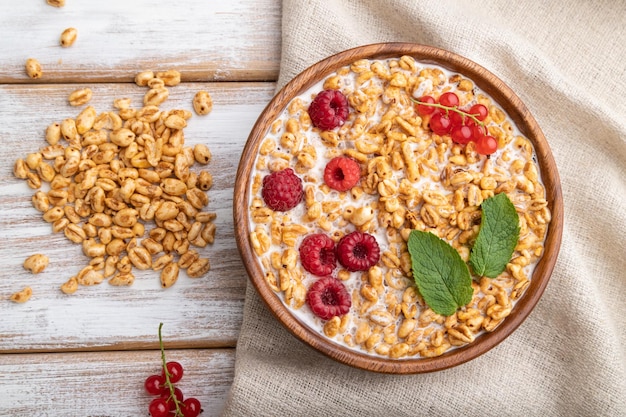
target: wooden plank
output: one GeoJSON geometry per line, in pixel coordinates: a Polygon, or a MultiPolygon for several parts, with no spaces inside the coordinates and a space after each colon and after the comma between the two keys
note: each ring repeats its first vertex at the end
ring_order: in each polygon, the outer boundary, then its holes
{"type": "MultiPolygon", "coordinates": [[[[13,417],[48,416],[148,416],[148,404],[154,398],[145,391],[143,384],[147,376],[160,372],[161,357],[159,350],[144,351],[34,354],[0,354],[0,414],[13,417]]],[[[186,397],[194,397],[201,401],[203,410],[202,417],[218,416],[223,407],[234,373],[234,349],[197,349],[169,350],[165,341],[167,360],[179,361],[184,367],[183,377],[177,385],[186,397]]]]}
{"type": "MultiPolygon", "coordinates": [[[[11,169],[15,160],[46,145],[42,132],[50,123],[76,116],[81,109],[67,105],[67,96],[76,85],[1,85],[0,91],[0,142],[3,146],[0,156],[0,247],[0,305],[3,315],[0,325],[0,352],[153,348],[157,345],[154,336],[159,322],[164,322],[173,347],[219,347],[235,345],[241,320],[246,276],[235,244],[232,214],[232,194],[239,157],[252,125],[272,95],[275,87],[273,83],[185,83],[170,89],[170,98],[160,107],[191,109],[191,100],[196,91],[204,89],[211,93],[214,103],[213,110],[208,116],[192,116],[185,131],[186,145],[207,144],[214,155],[207,168],[214,176],[214,186],[208,193],[210,201],[207,211],[217,212],[215,243],[199,250],[212,261],[212,270],[204,278],[192,279],[182,274],[177,283],[166,291],[160,288],[158,272],[134,270],[137,279],[131,287],[113,287],[106,283],[92,287],[82,287],[71,297],[59,291],[60,285],[86,265],[88,260],[82,253],[80,245],[71,243],[61,234],[52,234],[50,225],[43,221],[30,202],[33,191],[21,180],[14,178],[11,169]],[[22,268],[25,257],[37,252],[46,253],[51,262],[43,273],[35,276],[22,268]],[[33,288],[32,299],[23,305],[8,301],[9,295],[27,285],[33,288]]],[[[137,108],[146,89],[132,84],[93,84],[94,97],[90,103],[99,111],[112,110],[113,98],[130,97],[137,108]]]]}
{"type": "Polygon", "coordinates": [[[28,58],[37,58],[43,66],[44,76],[35,83],[49,83],[85,81],[94,82],[131,82],[136,72],[146,69],[158,70],[179,69],[185,81],[260,81],[277,79],[280,56],[280,0],[240,0],[207,2],[203,0],[188,0],[184,2],[162,2],[146,0],[111,0],[100,2],[68,1],[63,9],[50,6],[43,0],[15,2],[0,17],[0,25],[3,29],[3,35],[0,39],[0,83],[34,82],[25,75],[24,64],[28,58]],[[78,36],[73,46],[63,49],[59,44],[60,33],[69,26],[78,29],[78,36]]]}

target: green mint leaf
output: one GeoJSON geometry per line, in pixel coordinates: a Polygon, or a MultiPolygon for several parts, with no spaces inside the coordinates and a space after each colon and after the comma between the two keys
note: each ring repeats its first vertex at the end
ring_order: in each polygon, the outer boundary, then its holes
{"type": "Polygon", "coordinates": [[[468,267],[459,254],[452,246],[432,233],[412,230],[408,240],[408,250],[411,257],[413,276],[420,293],[429,307],[434,311],[439,314],[448,316],[454,314],[458,307],[464,306],[470,302],[473,296],[472,281],[468,267]]]}
{"type": "Polygon", "coordinates": [[[482,215],[480,229],[478,235],[470,253],[469,263],[476,275],[494,278],[501,274],[510,260],[519,239],[519,217],[513,204],[505,193],[500,193],[483,201],[481,205],[482,215]]]}

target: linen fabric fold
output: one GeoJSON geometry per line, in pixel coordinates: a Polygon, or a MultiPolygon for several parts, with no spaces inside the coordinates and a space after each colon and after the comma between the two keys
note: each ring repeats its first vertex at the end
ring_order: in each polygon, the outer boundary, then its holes
{"type": "Polygon", "coordinates": [[[560,2],[494,0],[485,2],[392,0],[384,2],[373,0],[283,0],[282,55],[278,89],[305,68],[330,55],[360,45],[387,41],[420,43],[452,51],[481,64],[509,85],[529,108],[543,130],[553,152],[562,182],[565,216],[561,251],[551,281],[533,313],[509,338],[485,354],[465,364],[440,372],[415,375],[385,375],[356,369],[336,362],[303,344],[284,329],[263,304],[251,283],[247,288],[242,329],[237,345],[234,381],[223,412],[223,416],[422,416],[626,416],[626,302],[626,237],[626,81],[626,1],[597,1],[567,0],[560,2]]]}

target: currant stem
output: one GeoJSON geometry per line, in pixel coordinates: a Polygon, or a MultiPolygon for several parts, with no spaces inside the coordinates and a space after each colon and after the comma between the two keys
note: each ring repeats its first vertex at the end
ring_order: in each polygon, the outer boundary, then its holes
{"type": "Polygon", "coordinates": [[[472,114],[465,112],[461,110],[456,107],[445,106],[438,103],[428,103],[417,100],[411,97],[411,100],[416,103],[422,105],[438,108],[448,111],[453,111],[463,116],[469,117],[469,118],[482,127],[486,127],[485,126],[484,122],[478,119],[472,114]]]}
{"type": "Polygon", "coordinates": [[[165,384],[168,388],[170,392],[170,398],[172,398],[175,404],[176,408],[175,417],[179,417],[183,416],[182,411],[180,407],[178,399],[175,394],[175,389],[174,385],[170,382],[170,374],[167,368],[164,345],[162,339],[162,335],[161,330],[163,326],[163,322],[159,324],[158,332],[159,344],[161,352],[162,365],[165,377],[165,384]]]}

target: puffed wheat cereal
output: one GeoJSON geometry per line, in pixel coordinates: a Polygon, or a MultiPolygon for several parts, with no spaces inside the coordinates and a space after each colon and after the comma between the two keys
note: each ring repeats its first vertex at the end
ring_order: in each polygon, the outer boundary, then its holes
{"type": "Polygon", "coordinates": [[[10,300],[16,303],[24,303],[28,301],[31,297],[32,295],[32,291],[31,287],[26,287],[18,292],[13,293],[10,297],[10,300]]]}
{"type": "Polygon", "coordinates": [[[62,33],[60,37],[60,44],[61,46],[66,48],[72,46],[76,40],[77,36],[77,29],[72,27],[65,29],[62,33]]]}
{"type": "Polygon", "coordinates": [[[23,264],[24,268],[30,271],[34,274],[38,274],[44,271],[47,266],[49,262],[49,258],[43,254],[33,254],[26,259],[23,264]]]}
{"type": "Polygon", "coordinates": [[[163,72],[156,72],[156,78],[162,79],[165,86],[175,86],[181,83],[181,75],[179,71],[175,70],[168,70],[163,72]]]}
{"type": "Polygon", "coordinates": [[[471,80],[438,67],[421,63],[409,56],[382,60],[362,59],[331,74],[291,101],[272,123],[260,145],[250,179],[250,245],[257,256],[266,280],[288,308],[303,322],[336,343],[364,353],[397,359],[439,356],[451,349],[472,343],[482,332],[491,332],[511,314],[514,304],[528,287],[534,268],[542,254],[547,230],[551,217],[532,145],[513,125],[499,105],[477,88],[471,80]],[[428,231],[447,241],[466,263],[480,227],[482,202],[498,193],[506,193],[518,212],[520,223],[520,239],[504,272],[495,278],[473,277],[473,296],[471,301],[448,317],[437,314],[424,302],[415,285],[407,243],[411,230],[428,231]],[[316,316],[304,301],[307,288],[318,279],[303,268],[298,249],[305,236],[323,232],[336,242],[354,230],[374,235],[380,247],[380,258],[376,265],[363,272],[350,272],[339,264],[331,274],[344,284],[351,296],[351,309],[346,315],[323,320],[316,316]],[[459,110],[481,103],[488,109],[483,125],[498,142],[498,149],[487,156],[480,154],[474,141],[464,144],[454,142],[449,134],[437,135],[429,128],[430,115],[421,116],[414,101],[428,95],[436,99],[449,90],[459,97],[459,110]],[[261,194],[263,178],[270,173],[290,167],[302,180],[304,192],[302,203],[287,212],[274,212],[264,202],[261,194]],[[324,89],[340,90],[345,96],[351,109],[344,124],[328,131],[313,127],[307,110],[314,97],[324,89]],[[337,156],[347,156],[358,162],[361,172],[359,182],[348,191],[337,192],[326,183],[323,172],[327,162],[337,156]]]}
{"type": "Polygon", "coordinates": [[[33,58],[28,58],[25,64],[25,69],[26,73],[29,77],[33,79],[37,79],[41,78],[43,74],[42,67],[38,60],[37,60],[33,58]]]}
{"type": "Polygon", "coordinates": [[[92,96],[92,90],[89,88],[81,88],[83,89],[78,89],[72,92],[69,96],[68,100],[70,105],[75,106],[79,106],[85,104],[91,100],[92,96]]]}
{"type": "Polygon", "coordinates": [[[196,93],[193,100],[193,107],[195,111],[198,115],[205,115],[211,112],[213,105],[212,99],[210,95],[207,91],[201,90],[196,93]]]}
{"type": "MultiPolygon", "coordinates": [[[[195,248],[203,248],[215,241],[215,213],[204,211],[209,202],[206,192],[213,184],[213,176],[205,169],[196,171],[196,164],[207,165],[212,154],[206,145],[186,146],[183,131],[192,115],[191,111],[178,109],[166,110],[158,108],[169,96],[167,87],[180,84],[180,72],[173,70],[160,72],[144,71],[135,76],[136,85],[150,88],[144,97],[144,107],[133,109],[129,98],[114,99],[114,111],[98,112],[93,106],[87,106],[75,117],[50,124],[45,131],[46,146],[17,160],[12,168],[15,177],[25,180],[33,190],[32,205],[50,225],[53,233],[63,233],[69,241],[81,245],[83,254],[90,260],[82,270],[59,286],[64,294],[73,294],[82,286],[100,285],[105,279],[113,286],[131,286],[135,279],[133,270],[159,271],[161,286],[166,289],[176,283],[181,269],[191,278],[203,277],[210,269],[209,258],[200,256],[195,248]]],[[[36,273],[42,272],[48,263],[46,255],[36,254],[24,261],[24,268],[36,273]]],[[[81,88],[71,93],[68,100],[73,107],[85,104],[93,97],[90,88],[81,88]]],[[[13,301],[22,302],[30,297],[30,289],[12,295],[13,301]]],[[[31,61],[28,68],[38,68],[31,61]]]]}

